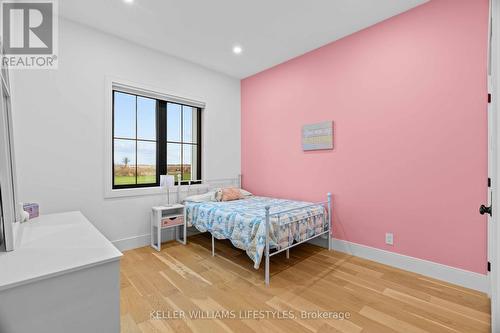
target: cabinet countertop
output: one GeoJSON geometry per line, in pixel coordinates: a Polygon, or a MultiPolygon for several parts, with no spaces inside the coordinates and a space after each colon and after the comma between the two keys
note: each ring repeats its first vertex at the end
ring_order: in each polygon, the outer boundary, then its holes
{"type": "Polygon", "coordinates": [[[8,252],[0,252],[0,291],[40,280],[120,259],[123,254],[91,224],[80,211],[43,215],[20,225],[17,245],[14,251],[8,252]]]}

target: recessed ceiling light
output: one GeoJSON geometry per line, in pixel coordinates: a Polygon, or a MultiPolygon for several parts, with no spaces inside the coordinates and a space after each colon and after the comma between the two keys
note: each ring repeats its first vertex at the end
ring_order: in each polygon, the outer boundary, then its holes
{"type": "Polygon", "coordinates": [[[234,54],[241,54],[243,50],[241,46],[237,45],[233,46],[233,50],[232,48],[234,54]]]}
{"type": "Polygon", "coordinates": [[[123,0],[124,2],[130,4],[134,2],[134,0],[123,0]]]}

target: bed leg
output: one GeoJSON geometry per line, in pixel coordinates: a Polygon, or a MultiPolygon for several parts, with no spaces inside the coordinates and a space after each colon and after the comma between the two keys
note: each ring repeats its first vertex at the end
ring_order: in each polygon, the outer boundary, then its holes
{"type": "Polygon", "coordinates": [[[213,235],[212,236],[212,256],[215,256],[215,239],[213,235]]]}
{"type": "Polygon", "coordinates": [[[288,248],[286,251],[286,258],[289,259],[290,257],[290,251],[288,248]]]}
{"type": "Polygon", "coordinates": [[[269,273],[270,268],[269,245],[270,221],[270,206],[266,206],[265,209],[265,217],[266,215],[265,224],[265,233],[266,237],[265,242],[265,282],[266,286],[269,286],[270,282],[270,271],[269,273]]]}
{"type": "Polygon", "coordinates": [[[331,251],[332,249],[332,231],[331,233],[332,227],[332,210],[331,197],[332,197],[331,193],[329,193],[327,194],[328,200],[328,250],[331,251]]]}
{"type": "Polygon", "coordinates": [[[265,270],[265,282],[266,286],[269,286],[270,284],[269,264],[269,257],[266,253],[265,270]]]}

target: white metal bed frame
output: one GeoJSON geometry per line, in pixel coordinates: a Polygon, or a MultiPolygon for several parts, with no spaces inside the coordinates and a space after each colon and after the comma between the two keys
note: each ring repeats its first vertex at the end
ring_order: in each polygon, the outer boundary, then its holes
{"type": "MultiPolygon", "coordinates": [[[[290,249],[298,245],[322,236],[326,234],[328,241],[328,250],[332,249],[331,228],[332,206],[331,197],[331,193],[327,193],[327,201],[313,203],[290,209],[287,209],[271,213],[271,206],[265,206],[265,231],[266,235],[264,255],[265,257],[265,283],[268,287],[270,283],[270,258],[286,250],[286,258],[289,259],[290,249]],[[269,236],[271,220],[272,217],[277,217],[279,221],[281,215],[285,213],[289,213],[293,211],[321,205],[325,207],[327,212],[327,227],[325,230],[325,222],[323,222],[323,231],[301,241],[293,243],[285,247],[279,247],[274,251],[271,252],[270,245],[270,238],[269,236]]],[[[190,195],[206,193],[212,189],[217,188],[231,186],[236,186],[241,189],[241,174],[236,178],[230,178],[211,180],[196,180],[184,181],[188,183],[186,193],[186,197],[190,195]]],[[[180,175],[178,175],[177,198],[177,202],[181,203],[181,186],[180,175]]],[[[187,237],[187,230],[186,209],[184,209],[184,233],[187,237]]],[[[211,233],[212,243],[212,256],[215,256],[215,237],[211,233]]],[[[278,221],[279,226],[300,222],[304,219],[299,218],[281,225],[278,221]]],[[[324,211],[312,216],[313,217],[324,215],[324,211]]],[[[280,233],[277,239],[281,239],[280,233]]],[[[289,232],[292,228],[288,228],[289,232]]]]}

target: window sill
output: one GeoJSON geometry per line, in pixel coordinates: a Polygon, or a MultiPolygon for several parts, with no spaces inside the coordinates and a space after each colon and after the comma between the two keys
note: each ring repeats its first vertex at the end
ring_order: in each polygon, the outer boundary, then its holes
{"type": "MultiPolygon", "coordinates": [[[[153,187],[136,188],[120,189],[112,189],[108,188],[105,192],[104,198],[108,198],[132,197],[140,196],[157,195],[166,195],[167,193],[165,190],[158,186],[153,187]]],[[[171,193],[175,191],[170,191],[171,193]]]]}
{"type": "MultiPolygon", "coordinates": [[[[150,196],[167,195],[167,191],[159,186],[153,187],[136,188],[120,189],[112,189],[108,187],[105,192],[104,198],[106,199],[128,197],[150,196]]],[[[203,184],[195,184],[191,185],[180,185],[180,193],[188,193],[189,190],[196,191],[204,187],[207,188],[207,185],[203,184]]],[[[176,199],[178,188],[178,186],[175,186],[171,188],[170,187],[168,192],[171,199],[176,199]]],[[[181,198],[185,196],[184,194],[181,198]]]]}

